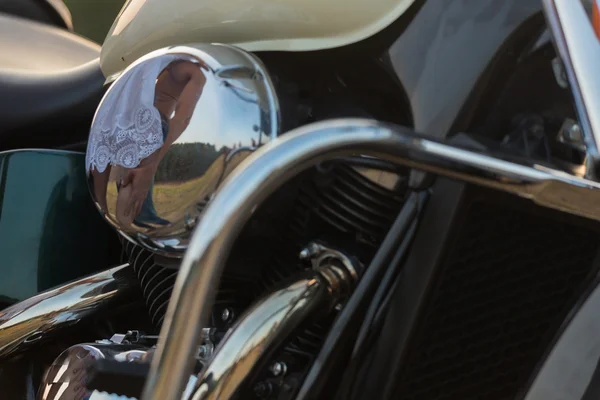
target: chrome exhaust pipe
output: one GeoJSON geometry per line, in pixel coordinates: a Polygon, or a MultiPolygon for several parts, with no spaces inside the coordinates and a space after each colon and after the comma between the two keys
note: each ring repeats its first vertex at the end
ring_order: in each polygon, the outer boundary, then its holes
{"type": "Polygon", "coordinates": [[[8,307],[0,312],[0,358],[6,358],[26,349],[46,339],[60,329],[74,324],[112,302],[120,299],[129,292],[132,286],[126,276],[125,270],[129,268],[128,263],[78,280],[50,290],[8,307]]]}
{"type": "Polygon", "coordinates": [[[318,267],[314,270],[306,272],[302,278],[272,293],[249,309],[223,339],[222,343],[209,363],[200,375],[191,399],[196,400],[212,400],[232,398],[249,376],[265,366],[271,356],[290,335],[295,330],[310,318],[330,312],[337,303],[351,291],[356,280],[357,272],[351,262],[343,262],[339,265],[332,264],[318,267]]]}
{"type": "Polygon", "coordinates": [[[418,136],[408,129],[367,120],[345,119],[312,124],[295,130],[259,149],[235,170],[212,200],[193,235],[180,269],[162,329],[157,349],[142,397],[145,400],[179,400],[188,381],[194,362],[193,355],[201,337],[202,327],[206,326],[227,256],[235,239],[258,205],[291,177],[319,162],[349,155],[367,155],[427,172],[507,192],[530,199],[543,206],[600,221],[600,187],[598,183],[539,166],[514,163],[418,136]]]}

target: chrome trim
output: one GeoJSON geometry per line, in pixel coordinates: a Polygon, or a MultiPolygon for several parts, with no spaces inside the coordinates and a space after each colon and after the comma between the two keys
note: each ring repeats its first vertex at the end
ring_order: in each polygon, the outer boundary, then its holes
{"type": "Polygon", "coordinates": [[[338,157],[357,154],[373,156],[395,163],[455,179],[515,194],[532,200],[540,205],[600,221],[600,184],[536,165],[523,165],[462,149],[416,135],[409,129],[361,119],[342,119],[311,124],[295,130],[271,142],[248,157],[228,178],[211,202],[193,235],[179,272],[162,329],[157,350],[143,395],[144,400],[179,400],[192,368],[193,356],[201,338],[202,327],[206,326],[225,263],[234,241],[259,204],[290,178],[299,172],[321,161],[338,157]]]}
{"type": "Polygon", "coordinates": [[[100,308],[120,299],[124,295],[130,291],[131,286],[125,272],[130,266],[126,264],[78,280],[37,295],[0,311],[0,358],[5,358],[13,355],[47,338],[61,328],[69,326],[94,313],[100,308]]]}
{"type": "Polygon", "coordinates": [[[0,151],[0,156],[15,153],[32,152],[30,153],[47,154],[66,155],[79,154],[84,155],[85,153],[80,151],[68,150],[50,149],[28,148],[22,148],[18,149],[0,151]]]}
{"type": "Polygon", "coordinates": [[[598,143],[600,143],[600,81],[598,70],[600,63],[600,44],[593,30],[592,24],[581,1],[545,0],[542,1],[547,22],[554,40],[555,46],[564,66],[574,99],[581,127],[584,133],[588,156],[588,165],[586,177],[597,179],[595,169],[598,165],[600,158],[598,143]]]}
{"type": "Polygon", "coordinates": [[[311,271],[307,276],[283,288],[272,293],[249,309],[226,335],[209,364],[201,373],[191,399],[196,400],[206,400],[229,399],[236,393],[248,375],[255,372],[258,364],[266,365],[275,348],[295,329],[309,317],[320,311],[331,310],[333,297],[328,290],[328,283],[315,271],[311,271]]]}

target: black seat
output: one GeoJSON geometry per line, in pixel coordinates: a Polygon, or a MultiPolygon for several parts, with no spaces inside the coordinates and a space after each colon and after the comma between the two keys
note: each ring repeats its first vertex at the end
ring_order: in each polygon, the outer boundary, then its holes
{"type": "Polygon", "coordinates": [[[73,31],[72,17],[67,6],[61,0],[57,1],[52,0],[48,1],[30,0],[0,0],[0,13],[4,13],[21,17],[66,29],[73,31]]]}
{"type": "Polygon", "coordinates": [[[104,79],[99,66],[100,46],[67,31],[32,21],[0,13],[0,150],[17,147],[59,147],[86,139],[90,122],[103,92],[104,79]]]}

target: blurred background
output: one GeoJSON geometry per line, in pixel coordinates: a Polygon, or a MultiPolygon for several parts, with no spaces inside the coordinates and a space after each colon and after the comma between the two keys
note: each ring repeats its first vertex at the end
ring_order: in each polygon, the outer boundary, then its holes
{"type": "Polygon", "coordinates": [[[123,0],[64,0],[72,15],[73,19],[74,28],[76,32],[98,43],[102,43],[112,23],[125,1],[123,0]]]}

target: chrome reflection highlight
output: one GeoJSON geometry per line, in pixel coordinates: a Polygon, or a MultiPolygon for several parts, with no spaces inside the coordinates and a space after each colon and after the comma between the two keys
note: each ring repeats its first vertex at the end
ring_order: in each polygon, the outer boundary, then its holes
{"type": "MultiPolygon", "coordinates": [[[[122,362],[129,362],[146,363],[149,356],[147,350],[141,346],[104,343],[88,343],[75,345],[63,351],[47,370],[41,382],[37,397],[38,400],[83,400],[93,398],[92,393],[87,387],[93,377],[93,370],[100,360],[110,360],[122,362]]],[[[115,398],[125,398],[121,396],[111,396],[115,398]]]]}
{"type": "Polygon", "coordinates": [[[366,120],[344,119],[312,124],[295,130],[259,150],[244,162],[227,180],[208,207],[193,236],[188,250],[183,260],[160,335],[159,344],[144,391],[143,400],[177,400],[181,395],[192,367],[194,351],[201,337],[202,327],[206,325],[227,256],[235,239],[258,205],[291,177],[321,161],[338,157],[359,154],[377,157],[394,163],[463,181],[515,194],[532,200],[541,205],[600,221],[600,184],[534,165],[523,165],[462,149],[416,135],[409,129],[366,120]]]}
{"type": "Polygon", "coordinates": [[[0,356],[5,358],[47,339],[62,328],[67,327],[96,312],[101,308],[121,299],[132,289],[127,272],[130,267],[126,264],[73,282],[37,295],[5,309],[0,312],[0,356]]]}
{"type": "Polygon", "coordinates": [[[277,136],[279,128],[279,109],[274,89],[262,64],[252,55],[232,46],[222,45],[196,45],[173,47],[152,52],[127,68],[108,90],[98,109],[91,127],[86,158],[88,179],[94,201],[107,220],[126,238],[151,250],[169,256],[179,256],[186,249],[191,232],[217,189],[229,173],[254,150],[277,136]]]}
{"type": "Polygon", "coordinates": [[[197,386],[191,400],[207,400],[228,399],[234,396],[249,375],[255,373],[269,362],[272,355],[289,336],[296,329],[309,318],[314,318],[317,314],[330,312],[334,305],[348,296],[356,283],[358,272],[356,266],[343,254],[314,243],[307,248],[305,256],[313,256],[313,271],[306,272],[303,277],[291,284],[272,293],[252,306],[240,319],[223,339],[212,360],[199,376],[197,386]]]}
{"type": "Polygon", "coordinates": [[[581,1],[542,0],[547,22],[553,37],[556,49],[564,65],[566,73],[575,102],[580,124],[584,134],[588,157],[587,178],[598,179],[598,167],[600,159],[599,145],[600,139],[600,77],[598,70],[600,63],[600,45],[592,24],[581,1]]]}

